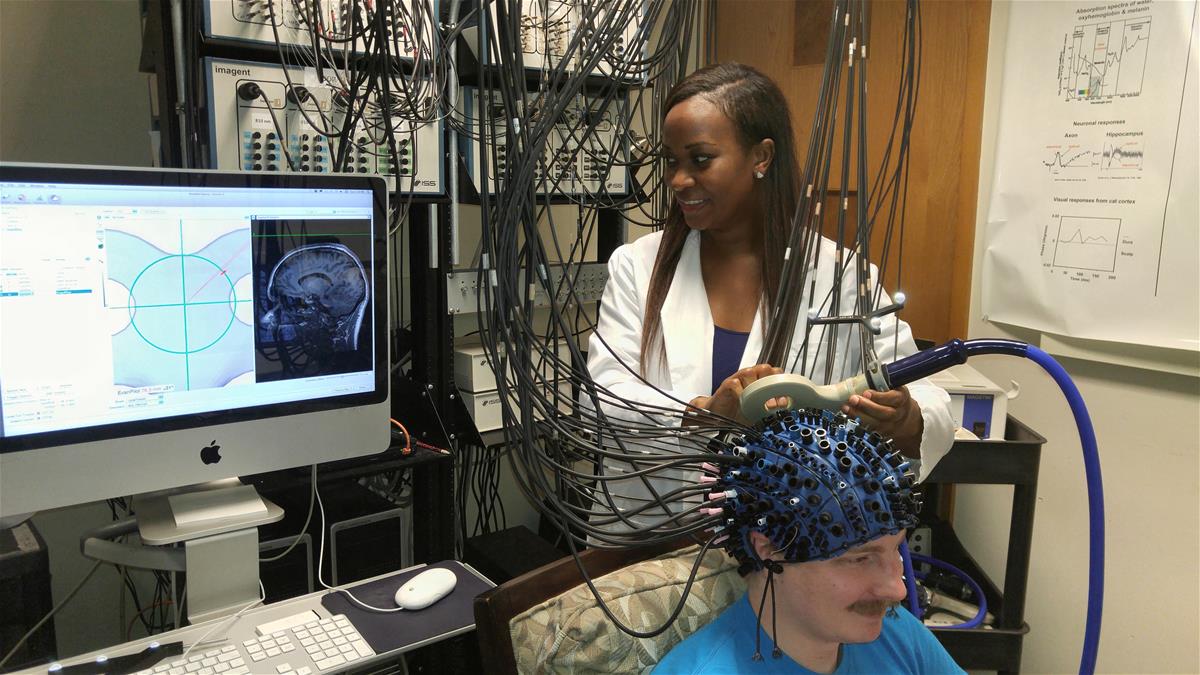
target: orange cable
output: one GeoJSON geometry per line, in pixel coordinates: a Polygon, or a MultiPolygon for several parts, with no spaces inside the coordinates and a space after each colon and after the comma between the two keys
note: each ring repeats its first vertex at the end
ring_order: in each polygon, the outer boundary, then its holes
{"type": "Polygon", "coordinates": [[[394,418],[389,418],[391,423],[398,427],[403,432],[406,439],[406,444],[402,451],[402,455],[409,455],[412,451],[412,440],[410,435],[404,425],[394,418]]]}

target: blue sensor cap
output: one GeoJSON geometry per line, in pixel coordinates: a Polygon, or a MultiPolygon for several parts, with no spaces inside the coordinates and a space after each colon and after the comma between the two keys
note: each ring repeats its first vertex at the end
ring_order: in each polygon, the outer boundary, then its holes
{"type": "Polygon", "coordinates": [[[882,536],[894,534],[916,524],[919,507],[907,461],[894,448],[892,441],[860,426],[857,420],[828,410],[802,409],[777,413],[766,418],[741,442],[726,445],[720,453],[740,458],[742,463],[724,464],[713,491],[735,490],[737,497],[722,500],[724,523],[731,532],[723,545],[740,563],[743,574],[763,567],[750,541],[750,531],[759,531],[770,539],[779,553],[773,559],[795,562],[829,559],[882,536]]]}

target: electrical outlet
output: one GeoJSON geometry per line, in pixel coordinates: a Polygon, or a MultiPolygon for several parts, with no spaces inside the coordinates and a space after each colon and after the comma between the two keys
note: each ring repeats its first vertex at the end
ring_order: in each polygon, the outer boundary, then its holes
{"type": "Polygon", "coordinates": [[[929,556],[932,556],[931,533],[929,526],[919,526],[911,530],[908,537],[908,546],[911,553],[929,556]]]}

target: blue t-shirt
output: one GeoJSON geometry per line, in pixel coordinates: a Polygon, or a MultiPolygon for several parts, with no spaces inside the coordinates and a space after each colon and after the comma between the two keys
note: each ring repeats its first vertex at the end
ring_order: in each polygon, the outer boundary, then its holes
{"type": "Polygon", "coordinates": [[[749,336],[749,332],[733,331],[714,325],[714,333],[712,355],[712,392],[716,391],[720,384],[738,370],[749,336]]]}
{"type": "MultiPolygon", "coordinates": [[[[783,653],[779,659],[772,658],[773,642],[765,629],[761,635],[760,650],[764,660],[754,661],[756,631],[758,622],[748,598],[744,596],[713,621],[680,643],[663,658],[652,671],[654,675],[704,673],[813,673],[783,653]]],[[[899,609],[885,617],[880,637],[870,643],[842,645],[840,662],[834,672],[838,674],[855,673],[908,673],[925,675],[956,674],[963,673],[929,630],[907,611],[899,609]]]]}

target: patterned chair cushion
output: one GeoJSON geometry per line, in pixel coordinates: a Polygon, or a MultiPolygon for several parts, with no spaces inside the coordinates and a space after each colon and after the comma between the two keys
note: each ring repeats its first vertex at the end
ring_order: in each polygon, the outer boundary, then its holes
{"type": "MultiPolygon", "coordinates": [[[[637,639],[618,629],[607,618],[585,583],[518,615],[509,622],[518,673],[646,673],[677,643],[713,619],[745,593],[745,582],[736,572],[736,562],[719,550],[710,550],[705,556],[683,610],[672,626],[654,638],[637,639]]],[[[692,546],[622,569],[593,581],[611,611],[625,626],[642,631],[660,627],[674,610],[694,564],[699,547],[692,546]]]]}

